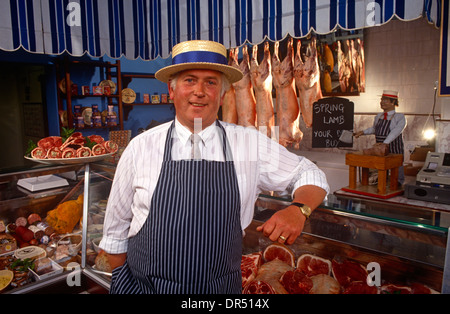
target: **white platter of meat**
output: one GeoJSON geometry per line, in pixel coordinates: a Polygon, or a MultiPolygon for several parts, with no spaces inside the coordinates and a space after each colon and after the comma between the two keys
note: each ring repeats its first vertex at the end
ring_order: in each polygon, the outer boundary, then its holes
{"type": "Polygon", "coordinates": [[[92,135],[85,137],[79,132],[72,133],[64,142],[60,136],[50,136],[42,139],[37,143],[37,147],[31,150],[30,155],[24,156],[24,158],[38,163],[54,165],[57,164],[76,164],[100,161],[114,155],[118,150],[118,145],[112,141],[105,141],[100,135],[92,135]]]}

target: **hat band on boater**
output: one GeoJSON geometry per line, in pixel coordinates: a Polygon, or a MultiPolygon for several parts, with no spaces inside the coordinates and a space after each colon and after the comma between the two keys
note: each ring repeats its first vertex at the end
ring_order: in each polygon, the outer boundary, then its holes
{"type": "Polygon", "coordinates": [[[181,53],[173,57],[172,61],[172,65],[187,63],[195,63],[200,62],[215,63],[220,64],[227,65],[227,58],[221,54],[213,52],[205,51],[191,51],[182,53],[181,53]]]}
{"type": "Polygon", "coordinates": [[[193,40],[179,43],[172,48],[172,64],[165,67],[159,70],[155,73],[155,77],[162,82],[168,83],[173,75],[182,71],[198,69],[207,69],[221,72],[225,75],[230,83],[234,83],[242,79],[243,75],[242,71],[238,68],[230,65],[228,65],[227,52],[226,47],[217,42],[202,40],[193,40]]]}
{"type": "Polygon", "coordinates": [[[381,96],[392,98],[399,98],[397,97],[399,96],[395,95],[385,94],[385,93],[381,96]]]}
{"type": "Polygon", "coordinates": [[[398,91],[394,90],[383,90],[382,97],[386,97],[391,98],[398,99],[398,91]]]}

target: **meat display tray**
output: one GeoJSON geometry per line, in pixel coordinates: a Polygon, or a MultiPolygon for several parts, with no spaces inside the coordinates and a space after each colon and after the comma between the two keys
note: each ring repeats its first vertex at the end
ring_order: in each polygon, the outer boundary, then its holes
{"type": "MultiPolygon", "coordinates": [[[[404,285],[415,282],[423,284],[439,292],[441,291],[443,273],[442,268],[417,262],[352,245],[324,238],[306,233],[304,233],[289,247],[295,254],[296,259],[303,254],[312,254],[330,260],[336,259],[337,261],[348,260],[355,261],[364,266],[374,262],[380,265],[382,283],[394,283],[404,285]]],[[[273,242],[255,230],[262,223],[254,220],[250,226],[246,229],[246,233],[243,244],[243,254],[247,254],[262,251],[273,242]]]]}

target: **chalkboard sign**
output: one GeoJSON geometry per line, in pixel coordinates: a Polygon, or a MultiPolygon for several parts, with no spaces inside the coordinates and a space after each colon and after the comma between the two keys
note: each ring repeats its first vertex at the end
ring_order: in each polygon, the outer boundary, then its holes
{"type": "Polygon", "coordinates": [[[345,98],[335,97],[328,98],[322,98],[313,104],[313,114],[312,137],[312,148],[353,147],[353,141],[346,143],[340,140],[343,131],[349,131],[353,132],[354,110],[354,103],[345,98]]]}

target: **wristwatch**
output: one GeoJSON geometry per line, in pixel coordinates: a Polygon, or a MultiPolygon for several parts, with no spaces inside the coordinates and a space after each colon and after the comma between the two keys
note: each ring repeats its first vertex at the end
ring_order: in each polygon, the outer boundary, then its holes
{"type": "Polygon", "coordinates": [[[311,208],[308,206],[304,204],[297,202],[292,202],[291,205],[299,207],[300,210],[303,215],[308,219],[312,212],[311,208]]]}

